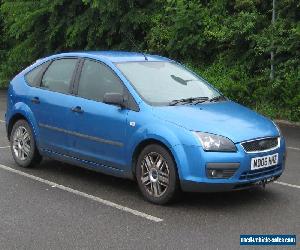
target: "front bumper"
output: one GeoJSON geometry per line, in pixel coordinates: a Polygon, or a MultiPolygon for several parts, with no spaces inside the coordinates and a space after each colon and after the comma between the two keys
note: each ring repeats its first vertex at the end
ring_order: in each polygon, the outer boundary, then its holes
{"type": "Polygon", "coordinates": [[[185,146],[183,150],[185,155],[184,159],[180,164],[179,174],[180,178],[181,188],[183,191],[194,192],[220,192],[237,190],[250,188],[259,185],[263,185],[273,181],[280,177],[283,172],[285,167],[286,149],[284,138],[281,138],[281,143],[279,148],[265,152],[251,153],[246,153],[240,144],[237,144],[238,151],[233,153],[213,152],[206,152],[200,147],[191,147],[185,146]],[[239,167],[231,177],[227,178],[208,178],[207,171],[207,167],[210,163],[229,164],[235,163],[239,164],[239,167]],[[255,157],[260,157],[275,154],[277,152],[279,156],[277,165],[257,170],[251,170],[251,159],[255,157]]]}
{"type": "Polygon", "coordinates": [[[181,183],[181,187],[183,191],[190,192],[226,192],[230,191],[247,189],[267,184],[276,180],[279,178],[282,172],[270,175],[255,181],[242,182],[232,183],[202,183],[191,181],[182,181],[181,183]]]}

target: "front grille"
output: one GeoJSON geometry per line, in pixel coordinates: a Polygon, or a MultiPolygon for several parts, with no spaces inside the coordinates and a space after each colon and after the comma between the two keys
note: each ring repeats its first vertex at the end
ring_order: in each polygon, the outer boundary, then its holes
{"type": "Polygon", "coordinates": [[[251,180],[266,176],[274,174],[283,169],[281,165],[277,165],[275,166],[274,166],[266,168],[256,170],[246,171],[242,173],[239,179],[242,180],[251,180]]]}
{"type": "Polygon", "coordinates": [[[270,138],[260,139],[252,141],[242,143],[242,145],[245,151],[248,152],[257,152],[262,151],[269,150],[278,146],[279,142],[279,138],[275,137],[277,138],[270,138]]]}

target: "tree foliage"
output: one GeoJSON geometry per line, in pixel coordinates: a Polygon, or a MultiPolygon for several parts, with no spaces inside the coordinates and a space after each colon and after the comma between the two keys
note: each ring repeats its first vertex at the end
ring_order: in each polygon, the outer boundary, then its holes
{"type": "Polygon", "coordinates": [[[66,51],[89,50],[135,50],[164,55],[183,62],[205,77],[226,95],[233,99],[274,117],[300,121],[300,0],[276,0],[276,23],[271,25],[272,7],[272,0],[128,0],[60,0],[20,1],[0,0],[0,84],[5,85],[14,74],[37,59],[50,54],[66,51]],[[273,49],[275,53],[275,79],[270,81],[270,53],[273,49]]]}

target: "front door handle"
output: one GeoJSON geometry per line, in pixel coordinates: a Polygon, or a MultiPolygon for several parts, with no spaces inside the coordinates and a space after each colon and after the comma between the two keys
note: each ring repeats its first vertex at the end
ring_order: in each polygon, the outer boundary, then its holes
{"type": "Polygon", "coordinates": [[[83,113],[84,112],[82,108],[79,106],[77,106],[71,109],[73,112],[79,113],[83,113]]]}
{"type": "Polygon", "coordinates": [[[35,104],[39,104],[40,102],[39,97],[35,97],[31,99],[31,102],[35,104]]]}

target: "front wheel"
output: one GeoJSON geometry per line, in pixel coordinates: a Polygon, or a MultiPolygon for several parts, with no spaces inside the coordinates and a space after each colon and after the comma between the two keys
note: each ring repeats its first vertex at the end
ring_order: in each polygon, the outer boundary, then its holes
{"type": "Polygon", "coordinates": [[[178,192],[179,188],[177,171],[175,163],[170,153],[163,147],[157,144],[146,146],[139,156],[136,167],[136,178],[140,189],[144,197],[149,201],[153,203],[162,205],[167,203],[173,200],[176,196],[178,192]]]}
{"type": "Polygon", "coordinates": [[[25,120],[19,120],[13,126],[10,138],[11,150],[14,159],[17,164],[22,167],[32,167],[39,163],[42,159],[37,149],[32,130],[27,121],[25,120]]]}

